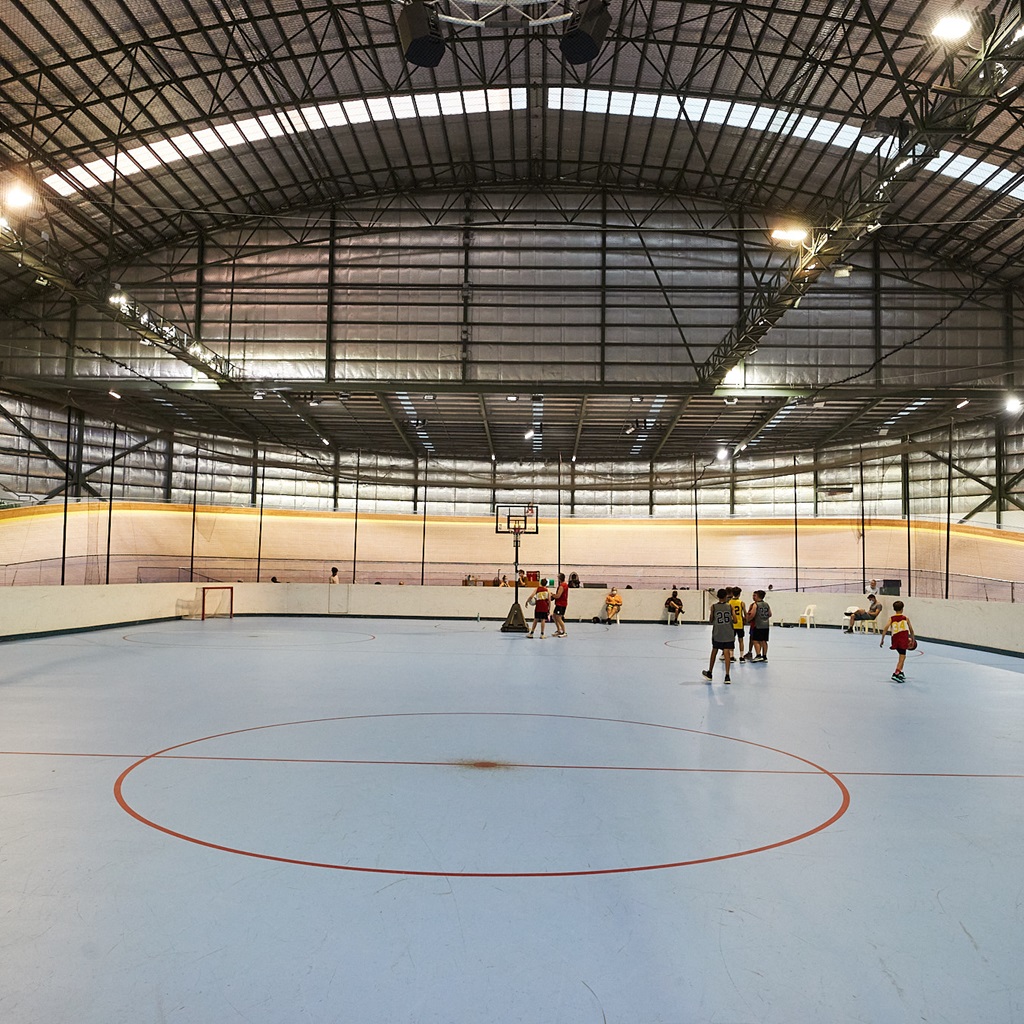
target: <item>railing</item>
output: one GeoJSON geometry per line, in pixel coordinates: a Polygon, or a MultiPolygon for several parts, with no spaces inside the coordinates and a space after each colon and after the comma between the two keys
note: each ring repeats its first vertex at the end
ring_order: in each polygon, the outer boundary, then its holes
{"type": "MultiPolygon", "coordinates": [[[[626,589],[701,589],[739,585],[748,595],[755,589],[817,593],[862,593],[867,588],[859,567],[814,568],[772,567],[705,565],[672,567],[635,564],[563,565],[562,572],[576,572],[585,585],[626,589]]],[[[259,582],[269,582],[275,575],[280,582],[327,583],[332,565],[338,565],[341,582],[418,585],[422,580],[426,585],[460,585],[472,574],[480,586],[494,585],[495,569],[468,562],[360,562],[353,577],[352,561],[309,559],[261,559],[259,566],[259,582]]],[[[256,559],[196,559],[194,566],[184,565],[179,557],[153,555],[119,556],[110,558],[109,583],[195,582],[200,583],[257,582],[256,559]]],[[[950,573],[948,598],[1015,603],[1022,584],[1010,580],[950,573]]],[[[946,597],[946,575],[938,571],[913,570],[908,576],[905,567],[874,567],[876,580],[900,580],[900,597],[946,597]]],[[[0,566],[0,585],[57,585],[61,583],[61,559],[49,559],[0,566]]],[[[71,556],[64,562],[64,582],[70,585],[94,585],[108,582],[106,556],[71,556]]],[[[511,568],[502,572],[513,580],[511,568]]]]}

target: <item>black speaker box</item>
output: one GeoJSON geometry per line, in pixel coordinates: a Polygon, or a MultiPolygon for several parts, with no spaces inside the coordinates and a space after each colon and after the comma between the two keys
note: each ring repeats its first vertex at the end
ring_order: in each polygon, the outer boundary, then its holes
{"type": "Polygon", "coordinates": [[[423,67],[437,67],[443,58],[446,46],[441,30],[441,24],[435,9],[421,0],[414,0],[403,7],[398,17],[398,25],[401,48],[406,60],[415,65],[423,67]]]}
{"type": "Polygon", "coordinates": [[[560,47],[565,61],[572,65],[587,64],[597,57],[612,20],[608,8],[606,0],[580,0],[577,13],[569,22],[560,42],[560,47]]]}

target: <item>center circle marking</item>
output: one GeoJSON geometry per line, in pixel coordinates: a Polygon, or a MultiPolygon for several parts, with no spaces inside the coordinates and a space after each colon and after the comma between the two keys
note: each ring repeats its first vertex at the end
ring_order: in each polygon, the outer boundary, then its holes
{"type": "MultiPolygon", "coordinates": [[[[114,783],[114,796],[120,807],[139,822],[167,835],[210,849],[267,861],[336,870],[389,875],[443,877],[508,878],[568,877],[617,874],[684,867],[723,861],[768,851],[801,841],[827,829],[842,817],[849,808],[851,798],[848,788],[834,773],[810,760],[779,748],[713,732],[657,723],[592,716],[505,712],[409,712],[343,716],[276,723],[223,732],[175,744],[140,758],[125,769],[114,783]],[[622,724],[677,732],[738,743],[783,756],[831,780],[840,793],[840,804],[830,816],[805,830],[776,841],[726,853],[669,862],[589,869],[538,871],[504,871],[426,870],[378,867],[307,860],[223,845],[167,827],[145,816],[128,801],[124,793],[124,785],[129,776],[144,764],[160,759],[166,759],[180,751],[211,740],[275,729],[306,725],[373,719],[439,717],[501,717],[531,719],[550,719],[622,724]]],[[[492,770],[507,767],[528,767],[489,761],[466,760],[446,762],[408,762],[492,770]]]]}

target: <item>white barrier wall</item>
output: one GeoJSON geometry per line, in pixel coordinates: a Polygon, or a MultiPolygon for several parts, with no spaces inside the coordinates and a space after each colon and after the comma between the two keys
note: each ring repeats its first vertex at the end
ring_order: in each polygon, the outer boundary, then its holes
{"type": "MultiPolygon", "coordinates": [[[[513,589],[493,588],[243,583],[232,586],[235,615],[349,616],[477,619],[501,622],[514,601],[513,589]]],[[[182,617],[199,617],[203,587],[192,584],[145,584],[83,587],[24,587],[0,589],[0,638],[6,639],[182,617]]],[[[919,637],[1024,654],[1024,605],[911,598],[906,600],[906,611],[919,637]]],[[[797,622],[812,605],[815,627],[839,627],[846,621],[845,608],[867,604],[862,594],[769,593],[774,625],[797,622]]],[[[621,629],[638,622],[664,622],[667,591],[624,590],[621,629]]],[[[603,590],[572,590],[566,620],[570,627],[579,620],[603,614],[603,590]]],[[[681,590],[684,622],[706,622],[708,594],[681,590]]],[[[226,612],[228,592],[218,588],[207,592],[208,611],[226,612]]],[[[883,598],[882,624],[892,612],[892,598],[883,598]]],[[[519,590],[528,619],[532,610],[524,606],[529,591],[519,590]]]]}

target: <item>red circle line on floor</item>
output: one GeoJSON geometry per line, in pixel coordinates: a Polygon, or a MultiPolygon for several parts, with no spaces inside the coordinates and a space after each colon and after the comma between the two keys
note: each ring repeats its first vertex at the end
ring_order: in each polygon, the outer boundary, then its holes
{"type": "Polygon", "coordinates": [[[300,866],[376,874],[437,877],[503,878],[545,878],[619,874],[684,867],[717,862],[769,851],[801,841],[827,829],[842,817],[849,808],[851,798],[848,788],[834,773],[810,760],[779,748],[713,732],[656,723],[591,716],[506,712],[402,712],[394,713],[342,716],[277,723],[222,732],[172,745],[138,759],[119,775],[114,786],[114,796],[120,807],[139,822],[169,836],[213,850],[263,860],[300,866]],[[140,766],[186,747],[220,738],[293,726],[373,719],[428,717],[493,717],[538,718],[613,723],[668,730],[740,743],[787,757],[806,765],[832,781],[842,794],[840,805],[831,816],[807,830],[774,842],[728,853],[671,862],[606,868],[548,871],[450,871],[386,868],[313,861],[230,847],[173,830],[146,817],[130,805],[123,792],[125,780],[140,766]]]}

